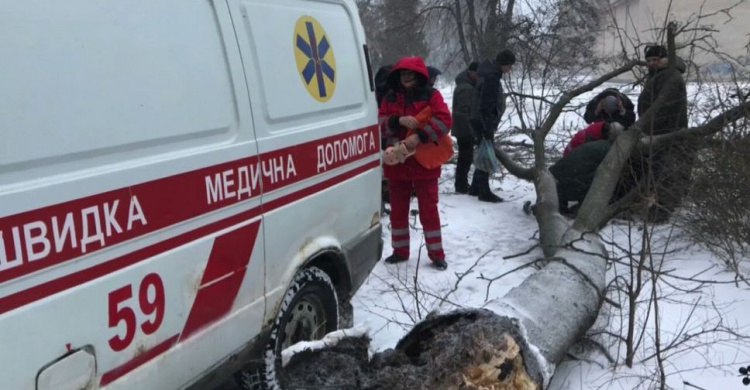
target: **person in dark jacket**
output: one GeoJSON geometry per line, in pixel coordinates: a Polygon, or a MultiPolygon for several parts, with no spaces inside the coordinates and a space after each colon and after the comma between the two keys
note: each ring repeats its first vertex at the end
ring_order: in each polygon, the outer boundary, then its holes
{"type": "MultiPolygon", "coordinates": [[[[377,106],[380,107],[382,101],[388,91],[387,80],[392,68],[392,65],[384,65],[379,68],[374,78],[374,80],[377,106]]],[[[387,180],[383,177],[381,184],[381,214],[386,212],[385,204],[390,203],[387,180]]],[[[385,150],[385,139],[381,138],[381,148],[385,150]]]]}
{"type": "MultiPolygon", "coordinates": [[[[423,60],[419,57],[404,57],[395,64],[388,78],[389,91],[384,98],[379,109],[379,124],[381,135],[385,140],[386,147],[403,143],[408,150],[415,150],[420,143],[435,142],[442,136],[448,134],[451,124],[451,114],[439,91],[427,85],[428,73],[423,60]],[[428,107],[431,111],[431,116],[422,127],[416,117],[428,107]]],[[[414,157],[408,157],[403,163],[392,165],[383,165],[384,176],[388,179],[391,208],[390,220],[393,254],[385,259],[386,263],[392,264],[408,260],[410,252],[409,223],[409,205],[412,192],[416,193],[419,209],[419,216],[422,224],[428,255],[435,267],[440,270],[448,269],[442,244],[440,219],[438,209],[438,180],[441,173],[441,166],[429,169],[419,164],[414,157]]]]}
{"type": "Polygon", "coordinates": [[[549,168],[556,180],[560,211],[562,214],[574,212],[568,208],[568,202],[575,201],[580,206],[589,190],[599,165],[605,158],[613,142],[625,129],[620,123],[599,121],[594,123],[585,129],[578,132],[563,153],[563,157],[549,168]]]}
{"type": "MultiPolygon", "coordinates": [[[[670,133],[688,127],[687,111],[688,107],[686,84],[682,75],[686,69],[684,62],[678,56],[674,65],[669,64],[667,48],[663,46],[658,45],[646,47],[645,54],[649,75],[645,82],[638,100],[638,113],[645,135],[660,135],[670,133]]],[[[695,154],[695,145],[690,141],[676,141],[650,150],[646,150],[632,158],[630,183],[644,181],[647,194],[656,193],[656,203],[649,211],[649,219],[654,222],[663,222],[669,219],[672,213],[680,204],[689,186],[695,154]]]]}
{"type": "Polygon", "coordinates": [[[473,160],[474,138],[470,118],[472,107],[476,106],[475,87],[477,76],[478,62],[471,63],[467,69],[457,75],[455,79],[456,85],[454,91],[452,105],[453,125],[451,133],[456,137],[458,149],[458,153],[455,180],[455,192],[462,194],[467,194],[469,190],[468,174],[470,170],[473,160]]]}
{"type": "Polygon", "coordinates": [[[666,134],[687,127],[688,123],[687,108],[687,97],[686,84],[682,75],[686,70],[684,62],[677,56],[675,66],[669,66],[667,50],[664,46],[657,46],[650,46],[646,48],[646,58],[649,75],[644,84],[638,99],[638,116],[643,119],[650,108],[658,102],[658,110],[648,117],[643,129],[644,133],[650,135],[666,134]]]}
{"type": "Polygon", "coordinates": [[[392,68],[392,65],[386,65],[380,67],[376,73],[374,79],[376,96],[376,100],[379,108],[383,99],[388,91],[388,87],[387,80],[392,68]]]}
{"type": "Polygon", "coordinates": [[[608,153],[612,144],[610,139],[588,142],[574,149],[568,154],[549,167],[550,173],[555,177],[559,203],[559,209],[562,214],[573,214],[584,200],[593,182],[597,169],[608,153]],[[569,208],[569,202],[578,202],[574,209],[569,208]]]}
{"type": "Polygon", "coordinates": [[[628,97],[615,88],[607,88],[594,97],[587,105],[584,117],[585,122],[588,124],[601,121],[608,122],[617,122],[627,129],[634,123],[636,118],[634,105],[628,97]]]}
{"type": "Polygon", "coordinates": [[[432,87],[434,87],[435,84],[438,78],[442,73],[438,68],[431,66],[427,66],[428,74],[428,85],[432,87]]]}
{"type": "MultiPolygon", "coordinates": [[[[506,107],[505,98],[502,87],[501,80],[504,74],[510,72],[516,60],[515,55],[509,50],[502,50],[494,60],[489,59],[481,62],[477,70],[478,76],[475,89],[477,100],[476,108],[472,111],[471,120],[473,129],[478,140],[484,139],[492,141],[506,107]]],[[[469,192],[470,195],[478,196],[479,200],[493,203],[502,202],[502,198],[494,194],[489,187],[489,173],[477,169],[474,174],[469,192]]]]}

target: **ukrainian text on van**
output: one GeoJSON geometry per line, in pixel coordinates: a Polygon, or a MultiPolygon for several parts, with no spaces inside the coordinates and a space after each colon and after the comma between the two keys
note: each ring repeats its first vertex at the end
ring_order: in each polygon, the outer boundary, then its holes
{"type": "Polygon", "coordinates": [[[353,1],[250,0],[20,1],[0,0],[0,130],[0,375],[3,389],[171,389],[208,386],[242,368],[238,376],[248,388],[254,371],[262,377],[274,374],[273,353],[296,341],[318,337],[351,321],[349,300],[380,257],[382,246],[380,221],[380,145],[363,31],[353,1]]]}

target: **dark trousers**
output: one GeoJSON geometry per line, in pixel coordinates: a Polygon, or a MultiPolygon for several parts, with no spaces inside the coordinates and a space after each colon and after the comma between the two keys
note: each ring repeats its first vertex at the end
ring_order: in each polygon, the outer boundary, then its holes
{"type": "Polygon", "coordinates": [[[491,195],[492,193],[489,184],[490,174],[484,171],[475,169],[472,180],[469,192],[471,194],[482,196],[483,195],[491,195]]]}
{"type": "Polygon", "coordinates": [[[457,140],[458,150],[457,164],[455,178],[455,188],[456,192],[466,192],[469,188],[468,176],[473,160],[474,142],[472,136],[467,136],[463,137],[456,137],[457,140]]]}

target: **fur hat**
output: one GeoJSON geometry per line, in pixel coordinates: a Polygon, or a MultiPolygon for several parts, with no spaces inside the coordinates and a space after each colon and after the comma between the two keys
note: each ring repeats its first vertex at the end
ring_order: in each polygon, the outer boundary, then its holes
{"type": "Polygon", "coordinates": [[[654,57],[664,58],[668,57],[668,53],[667,48],[661,45],[649,45],[651,46],[646,46],[645,51],[645,58],[654,57]]]}

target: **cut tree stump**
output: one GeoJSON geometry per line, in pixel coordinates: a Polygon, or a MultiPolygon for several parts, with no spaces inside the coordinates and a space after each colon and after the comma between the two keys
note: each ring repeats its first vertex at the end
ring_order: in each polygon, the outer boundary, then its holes
{"type": "Polygon", "coordinates": [[[543,381],[542,369],[539,365],[539,355],[527,344],[519,322],[483,309],[472,309],[431,316],[418,324],[392,349],[377,353],[368,359],[369,339],[361,337],[344,339],[336,346],[317,351],[305,351],[294,356],[286,366],[280,382],[285,390],[308,389],[356,389],[373,390],[378,389],[409,390],[422,389],[426,390],[473,389],[500,390],[513,389],[528,390],[541,389],[543,381]]]}

